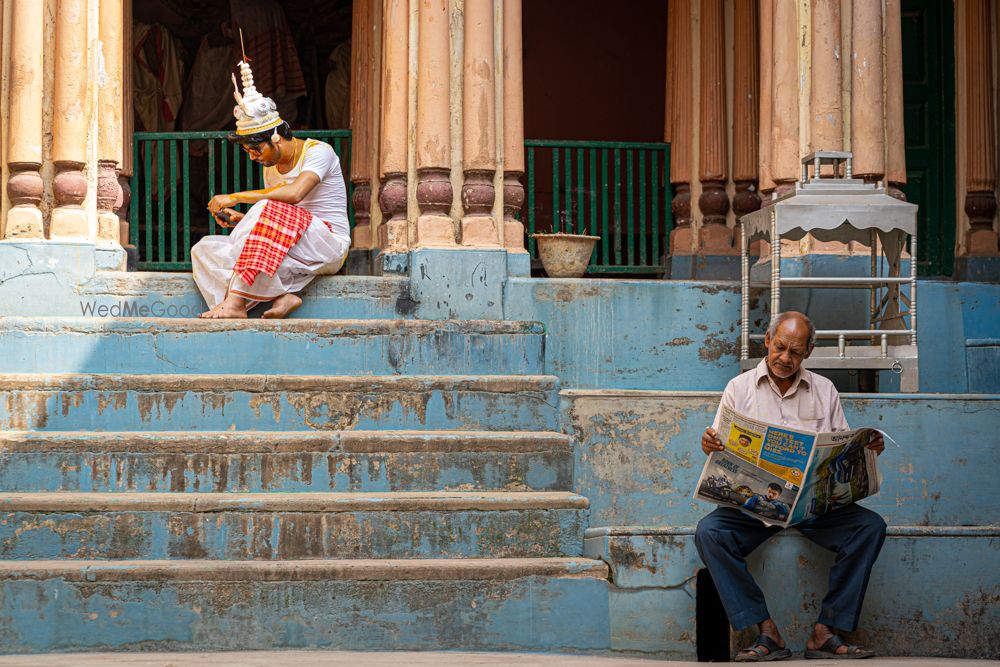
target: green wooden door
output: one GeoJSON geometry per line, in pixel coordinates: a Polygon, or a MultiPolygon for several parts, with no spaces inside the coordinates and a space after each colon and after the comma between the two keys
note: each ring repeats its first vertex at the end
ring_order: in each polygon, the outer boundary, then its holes
{"type": "Polygon", "coordinates": [[[955,156],[953,3],[939,0],[902,0],[902,28],[906,162],[908,183],[903,189],[909,201],[919,205],[918,222],[918,271],[921,276],[951,275],[953,270],[956,223],[955,218],[955,156]]]}

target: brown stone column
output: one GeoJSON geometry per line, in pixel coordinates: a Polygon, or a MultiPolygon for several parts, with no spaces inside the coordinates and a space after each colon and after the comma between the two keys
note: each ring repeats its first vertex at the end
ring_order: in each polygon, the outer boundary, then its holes
{"type": "Polygon", "coordinates": [[[503,153],[504,175],[503,195],[504,219],[504,245],[509,252],[526,252],[524,244],[524,225],[514,217],[520,213],[525,200],[525,190],[520,180],[524,173],[523,53],[522,44],[522,0],[503,0],[503,153]]]}
{"type": "Polygon", "coordinates": [[[55,207],[52,212],[50,224],[50,238],[89,238],[88,221],[82,206],[87,194],[87,181],[85,176],[89,107],[87,88],[89,75],[87,58],[88,48],[87,33],[88,27],[87,0],[59,0],[55,18],[55,56],[52,136],[52,157],[56,168],[53,189],[55,207]]]}
{"type": "Polygon", "coordinates": [[[450,98],[450,60],[449,9],[447,0],[420,0],[419,11],[416,147],[417,189],[416,193],[420,214],[417,220],[416,241],[417,246],[450,246],[455,244],[455,230],[450,214],[453,198],[453,188],[450,181],[450,163],[451,155],[449,102],[450,98]]]}
{"type": "Polygon", "coordinates": [[[841,0],[812,0],[811,39],[810,142],[812,151],[843,151],[843,106],[841,68],[841,0]]]}
{"type": "Polygon", "coordinates": [[[852,3],[852,33],[851,44],[852,71],[851,90],[851,146],[853,154],[853,175],[869,181],[881,180],[885,173],[884,77],[883,54],[883,24],[881,3],[857,1],[852,3]]]}
{"type": "Polygon", "coordinates": [[[104,71],[97,77],[101,109],[99,116],[99,149],[97,205],[98,213],[98,241],[117,243],[120,237],[120,221],[115,211],[122,207],[124,198],[123,191],[118,179],[119,169],[122,158],[122,74],[123,48],[123,13],[122,0],[100,0],[100,37],[104,71]]]}
{"type": "Polygon", "coordinates": [[[4,238],[44,238],[42,215],[38,207],[44,191],[44,182],[39,172],[42,161],[42,132],[44,5],[36,0],[13,0],[11,10],[10,72],[18,74],[11,76],[9,87],[7,142],[7,164],[9,172],[7,191],[11,204],[4,227],[4,238]]]}
{"type": "Polygon", "coordinates": [[[462,246],[497,246],[499,238],[496,222],[492,216],[495,194],[494,178],[497,163],[495,102],[494,17],[492,0],[465,0],[464,9],[463,84],[463,162],[464,182],[461,194],[464,214],[462,220],[462,246]]]}
{"type": "Polygon", "coordinates": [[[997,208],[996,194],[996,139],[995,110],[992,97],[992,56],[990,6],[989,0],[966,0],[965,51],[966,83],[966,168],[967,190],[964,207],[970,223],[966,239],[966,252],[970,255],[996,255],[998,251],[998,235],[992,226],[997,208]]]}
{"type": "Polygon", "coordinates": [[[407,233],[407,156],[409,119],[408,114],[408,91],[409,13],[407,0],[385,0],[382,21],[383,56],[381,112],[380,159],[381,180],[379,202],[383,216],[383,223],[379,229],[380,246],[384,252],[403,252],[408,248],[407,233]]]}
{"type": "Polygon", "coordinates": [[[759,77],[759,128],[758,139],[759,161],[759,185],[763,202],[766,205],[775,186],[772,175],[771,160],[771,148],[773,137],[772,93],[773,89],[773,8],[774,0],[759,0],[759,9],[757,29],[760,41],[759,48],[759,77]]]}
{"type": "Polygon", "coordinates": [[[351,181],[354,187],[352,202],[354,210],[355,226],[352,232],[352,248],[360,250],[370,249],[372,245],[371,220],[371,186],[369,160],[369,124],[368,120],[369,98],[369,87],[365,84],[369,76],[368,65],[370,61],[371,35],[367,28],[370,22],[372,0],[355,0],[352,9],[352,82],[350,94],[352,140],[351,147],[351,181]]]}
{"type": "Polygon", "coordinates": [[[733,251],[733,232],[725,225],[730,204],[726,188],[728,166],[727,113],[724,5],[723,0],[702,0],[700,19],[700,107],[699,176],[702,188],[698,203],[704,220],[700,230],[699,249],[700,254],[727,254],[733,251]]]}
{"type": "Polygon", "coordinates": [[[903,86],[900,0],[886,0],[885,52],[886,98],[886,178],[889,194],[905,201],[905,195],[900,188],[907,183],[906,170],[903,95],[903,86]]]}
{"type": "Polygon", "coordinates": [[[672,206],[674,227],[670,236],[670,253],[674,255],[690,255],[692,251],[693,228],[692,223],[690,186],[692,174],[693,136],[692,101],[691,8],[691,0],[674,0],[668,4],[668,59],[672,89],[668,101],[671,124],[671,155],[670,178],[674,191],[672,206]]]}
{"type": "Polygon", "coordinates": [[[772,177],[779,195],[792,190],[800,175],[799,101],[798,64],[798,23],[795,3],[787,0],[777,0],[773,3],[772,64],[772,87],[771,91],[772,131],[770,152],[772,177]]]}
{"type": "Polygon", "coordinates": [[[733,235],[738,244],[740,226],[739,217],[759,209],[761,202],[757,191],[759,162],[758,158],[759,76],[759,34],[757,23],[759,11],[758,0],[742,0],[734,4],[734,61],[733,84],[734,90],[733,113],[733,177],[735,189],[732,205],[738,222],[733,235]]]}

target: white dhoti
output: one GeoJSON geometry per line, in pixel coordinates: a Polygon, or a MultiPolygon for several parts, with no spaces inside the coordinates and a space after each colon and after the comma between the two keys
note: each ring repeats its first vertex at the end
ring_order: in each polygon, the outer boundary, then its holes
{"type": "Polygon", "coordinates": [[[271,301],[285,294],[299,292],[320,273],[336,273],[346,260],[351,240],[334,234],[322,220],[315,216],[299,240],[293,245],[273,276],[259,272],[251,286],[234,274],[234,267],[246,241],[267,200],[254,204],[228,236],[222,235],[207,235],[192,247],[191,252],[193,277],[209,308],[213,308],[223,301],[228,291],[254,302],[271,301]]]}

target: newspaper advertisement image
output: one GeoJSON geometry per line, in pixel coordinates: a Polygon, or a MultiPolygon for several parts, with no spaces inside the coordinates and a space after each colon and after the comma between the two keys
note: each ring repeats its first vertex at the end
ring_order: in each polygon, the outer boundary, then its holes
{"type": "Polygon", "coordinates": [[[875,452],[865,447],[878,430],[870,428],[828,433],[820,433],[791,429],[749,418],[724,407],[718,433],[725,449],[708,456],[694,493],[696,499],[740,509],[770,525],[790,526],[878,493],[879,485],[875,452]]]}

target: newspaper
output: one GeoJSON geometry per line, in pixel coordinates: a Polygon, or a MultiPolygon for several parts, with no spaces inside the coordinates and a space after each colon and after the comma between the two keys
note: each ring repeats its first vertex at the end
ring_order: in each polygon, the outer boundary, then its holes
{"type": "Polygon", "coordinates": [[[768,524],[788,527],[875,494],[879,492],[879,478],[876,467],[877,454],[865,446],[876,432],[891,440],[883,431],[872,428],[826,433],[795,430],[749,418],[723,406],[718,436],[726,449],[708,456],[694,493],[695,499],[738,508],[768,524]]]}

